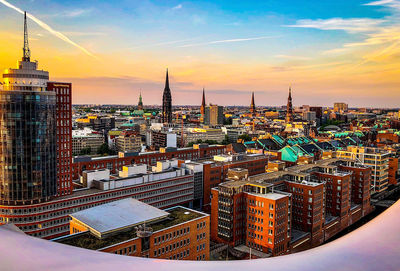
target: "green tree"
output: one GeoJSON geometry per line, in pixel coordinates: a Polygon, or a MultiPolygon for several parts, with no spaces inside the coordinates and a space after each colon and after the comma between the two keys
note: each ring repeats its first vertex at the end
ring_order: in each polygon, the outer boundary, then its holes
{"type": "Polygon", "coordinates": [[[88,148],[82,148],[80,151],[80,155],[86,155],[91,154],[91,147],[86,147],[88,148]]]}
{"type": "Polygon", "coordinates": [[[245,142],[251,141],[252,139],[252,137],[251,136],[247,134],[242,134],[244,135],[241,135],[237,138],[240,139],[241,139],[245,142]]]}
{"type": "Polygon", "coordinates": [[[228,145],[232,143],[227,135],[225,135],[225,139],[220,143],[223,145],[228,145]]]}
{"type": "Polygon", "coordinates": [[[97,150],[97,154],[101,154],[102,155],[107,154],[111,154],[111,150],[108,145],[107,143],[103,143],[97,150]]]}

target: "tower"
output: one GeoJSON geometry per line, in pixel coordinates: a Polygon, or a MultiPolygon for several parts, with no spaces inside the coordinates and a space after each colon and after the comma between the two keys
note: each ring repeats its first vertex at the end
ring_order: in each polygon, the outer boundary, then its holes
{"type": "Polygon", "coordinates": [[[141,91],[140,93],[138,105],[138,110],[143,110],[143,105],[141,91]]]}
{"type": "Polygon", "coordinates": [[[289,87],[289,94],[287,104],[287,105],[286,122],[288,123],[293,122],[294,118],[293,113],[292,98],[291,91],[291,87],[289,87]]]}
{"type": "Polygon", "coordinates": [[[165,123],[171,123],[172,121],[172,100],[171,93],[169,85],[169,83],[168,68],[166,72],[166,77],[165,86],[163,94],[162,116],[162,122],[165,123]]]}
{"type": "Polygon", "coordinates": [[[200,106],[201,119],[201,123],[205,122],[204,121],[205,113],[206,104],[205,99],[205,91],[203,87],[202,99],[201,108],[200,106]]]}
{"type": "Polygon", "coordinates": [[[56,103],[56,93],[47,89],[49,78],[49,72],[37,69],[38,63],[30,61],[30,53],[28,39],[26,12],[24,18],[24,43],[22,60],[18,62],[18,67],[14,69],[7,69],[3,75],[3,89],[0,93],[0,157],[0,204],[9,205],[18,205],[39,203],[50,199],[57,194],[57,126],[56,103]]]}
{"type": "Polygon", "coordinates": [[[251,100],[250,111],[253,115],[254,114],[256,113],[256,110],[254,98],[254,92],[252,92],[252,96],[251,100]]]}

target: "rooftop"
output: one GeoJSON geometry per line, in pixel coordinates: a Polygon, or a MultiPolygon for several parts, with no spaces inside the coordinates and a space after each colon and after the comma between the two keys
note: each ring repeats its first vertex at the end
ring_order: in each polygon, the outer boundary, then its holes
{"type": "Polygon", "coordinates": [[[77,220],[90,228],[90,230],[102,235],[112,231],[145,223],[167,217],[168,213],[152,206],[132,198],[128,198],[101,205],[71,214],[72,218],[77,220]]]}
{"type": "MultiPolygon", "coordinates": [[[[85,232],[76,234],[54,239],[53,241],[73,246],[89,249],[96,250],[133,239],[137,237],[135,228],[131,228],[130,230],[118,232],[117,234],[100,239],[95,236],[89,232],[85,232]]],[[[183,223],[206,216],[206,214],[182,207],[174,207],[165,211],[169,213],[168,217],[158,221],[147,224],[145,224],[153,229],[153,233],[176,225],[183,223]]]]}

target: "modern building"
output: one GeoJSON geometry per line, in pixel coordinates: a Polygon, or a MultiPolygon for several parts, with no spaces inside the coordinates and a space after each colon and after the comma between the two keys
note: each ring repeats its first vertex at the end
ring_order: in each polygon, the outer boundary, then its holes
{"type": "Polygon", "coordinates": [[[125,130],[117,137],[116,141],[116,145],[117,151],[122,152],[132,152],[132,151],[136,152],[140,152],[141,150],[142,143],[141,142],[141,136],[139,133],[129,130],[125,130]]]}
{"type": "Polygon", "coordinates": [[[108,169],[85,171],[82,175],[80,184],[81,188],[75,191],[70,195],[62,196],[52,200],[40,203],[20,206],[14,206],[0,205],[0,223],[13,223],[27,234],[41,238],[50,239],[65,235],[70,232],[69,227],[70,214],[109,202],[126,198],[134,198],[156,207],[164,209],[179,205],[191,207],[194,199],[194,174],[189,172],[183,167],[179,167],[177,161],[161,162],[150,170],[146,165],[133,165],[129,167],[123,167],[118,175],[111,175],[108,169]]]}
{"type": "Polygon", "coordinates": [[[53,241],[83,248],[123,255],[151,258],[182,260],[209,260],[209,215],[180,206],[164,210],[159,209],[134,199],[124,199],[71,214],[70,229],[71,235],[55,239],[53,241]]]}
{"type": "Polygon", "coordinates": [[[222,106],[214,105],[210,105],[205,108],[205,111],[204,124],[209,125],[213,125],[217,126],[218,125],[222,125],[223,123],[224,116],[223,115],[223,108],[222,106]]]}
{"type": "Polygon", "coordinates": [[[40,203],[48,200],[57,195],[58,191],[57,186],[57,109],[56,92],[47,90],[47,83],[49,79],[49,72],[38,69],[38,62],[31,61],[29,48],[26,16],[25,12],[24,21],[24,39],[23,56],[16,69],[6,69],[3,75],[3,89],[0,93],[0,152],[1,156],[0,163],[0,203],[9,206],[40,203]]]}
{"type": "Polygon", "coordinates": [[[73,130],[72,133],[72,151],[73,155],[88,154],[96,154],[98,149],[105,141],[104,136],[101,134],[92,130],[89,128],[85,128],[82,130],[73,130]],[[86,153],[81,153],[84,152],[86,153]]]}
{"type": "Polygon", "coordinates": [[[172,123],[172,100],[171,91],[169,85],[168,69],[167,68],[166,77],[165,88],[164,88],[162,104],[162,122],[165,123],[172,123]]]}
{"type": "Polygon", "coordinates": [[[387,190],[389,183],[389,159],[391,155],[388,151],[381,149],[377,148],[363,147],[349,146],[345,149],[337,151],[337,156],[341,158],[345,158],[355,160],[364,165],[372,168],[371,185],[371,192],[375,193],[380,192],[387,190]]]}
{"type": "Polygon", "coordinates": [[[186,146],[190,143],[196,143],[200,141],[204,142],[207,141],[212,141],[220,143],[225,139],[225,133],[221,130],[223,129],[215,128],[188,128],[183,134],[183,141],[185,146],[186,146]]]}

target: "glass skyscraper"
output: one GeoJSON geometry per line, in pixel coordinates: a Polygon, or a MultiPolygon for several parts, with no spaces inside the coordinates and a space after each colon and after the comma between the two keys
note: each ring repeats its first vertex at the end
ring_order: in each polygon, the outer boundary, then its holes
{"type": "Polygon", "coordinates": [[[3,75],[3,88],[0,92],[0,204],[7,205],[16,205],[38,203],[49,199],[57,194],[56,147],[56,92],[47,90],[47,83],[49,79],[48,72],[37,69],[37,62],[31,62],[27,36],[26,21],[25,15],[25,31],[24,56],[18,63],[18,69],[7,69],[3,75]]]}

